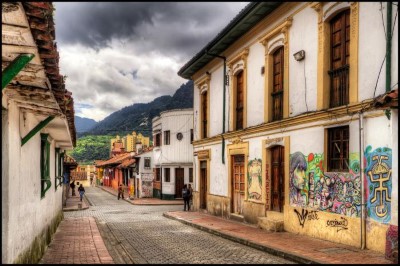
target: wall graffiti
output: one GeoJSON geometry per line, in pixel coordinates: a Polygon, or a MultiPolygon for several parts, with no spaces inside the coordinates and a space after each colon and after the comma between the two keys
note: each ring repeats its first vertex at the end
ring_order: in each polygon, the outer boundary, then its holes
{"type": "Polygon", "coordinates": [[[304,228],[304,223],[305,225],[306,220],[319,220],[318,216],[317,211],[312,211],[308,212],[310,211],[303,209],[302,210],[301,214],[296,208],[294,211],[296,213],[299,220],[299,224],[304,228]]]}
{"type": "Polygon", "coordinates": [[[290,155],[290,166],[289,164],[290,179],[289,186],[290,192],[289,196],[290,204],[294,206],[308,207],[322,211],[330,212],[340,214],[351,217],[358,217],[360,213],[361,203],[361,192],[360,170],[359,157],[358,153],[350,153],[350,168],[348,173],[323,172],[323,154],[310,153],[307,157],[300,152],[296,152],[290,155]]]}
{"type": "Polygon", "coordinates": [[[367,184],[367,212],[368,216],[377,221],[386,224],[390,222],[391,218],[391,202],[392,180],[391,176],[392,172],[392,150],[386,147],[378,148],[373,151],[371,146],[368,146],[365,151],[364,158],[366,167],[365,169],[367,184]]]}
{"type": "Polygon", "coordinates": [[[145,198],[146,197],[153,197],[153,174],[149,174],[143,173],[141,175],[141,197],[145,198]]]}
{"type": "Polygon", "coordinates": [[[250,160],[248,164],[248,195],[249,199],[260,200],[261,200],[262,192],[262,160],[260,159],[253,159],[255,160],[250,160]]]}
{"type": "Polygon", "coordinates": [[[336,228],[338,233],[341,230],[347,230],[348,228],[348,221],[345,217],[341,217],[340,220],[335,219],[333,220],[327,220],[327,226],[336,228]]]}
{"type": "Polygon", "coordinates": [[[392,225],[390,225],[387,232],[386,237],[385,257],[387,259],[391,260],[397,264],[398,256],[398,226],[392,225]]]}
{"type": "Polygon", "coordinates": [[[265,205],[267,212],[270,208],[270,178],[268,170],[269,168],[269,164],[266,164],[265,170],[266,172],[266,178],[265,182],[266,192],[265,199],[266,197],[266,207],[265,205]]]}

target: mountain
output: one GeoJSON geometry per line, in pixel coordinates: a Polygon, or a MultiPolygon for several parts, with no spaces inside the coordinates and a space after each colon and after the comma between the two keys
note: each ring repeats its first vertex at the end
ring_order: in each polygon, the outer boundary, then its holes
{"type": "Polygon", "coordinates": [[[186,83],[181,85],[173,96],[166,95],[158,97],[149,103],[138,103],[125,107],[120,110],[113,113],[98,123],[84,135],[125,135],[134,131],[141,133],[145,136],[151,136],[152,126],[152,119],[163,111],[168,110],[184,108],[193,108],[193,81],[189,81],[186,83]]]}
{"type": "Polygon", "coordinates": [[[76,117],[74,118],[76,131],[78,133],[86,132],[88,131],[96,125],[97,123],[95,120],[87,118],[83,118],[78,116],[74,116],[76,117]]]}

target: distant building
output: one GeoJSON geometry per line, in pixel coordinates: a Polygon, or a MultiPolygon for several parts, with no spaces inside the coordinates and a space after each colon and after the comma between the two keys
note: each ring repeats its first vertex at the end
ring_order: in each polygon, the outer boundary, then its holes
{"type": "Polygon", "coordinates": [[[192,141],[193,137],[192,133],[193,125],[193,109],[176,109],[162,112],[161,111],[160,116],[153,118],[152,122],[153,140],[153,158],[154,172],[153,193],[154,197],[165,199],[181,198],[184,184],[193,183],[193,154],[192,141]]]}
{"type": "Polygon", "coordinates": [[[115,142],[121,142],[123,147],[124,147],[126,152],[136,152],[136,145],[137,143],[141,143],[143,148],[146,148],[150,146],[150,139],[151,138],[143,136],[141,133],[137,134],[134,130],[132,133],[122,137],[122,138],[118,135],[114,138],[110,140],[110,149],[112,150],[115,142]]]}

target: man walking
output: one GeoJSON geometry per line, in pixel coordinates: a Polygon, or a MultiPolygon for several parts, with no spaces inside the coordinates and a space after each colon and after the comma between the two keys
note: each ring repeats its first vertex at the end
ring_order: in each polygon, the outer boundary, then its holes
{"type": "Polygon", "coordinates": [[[122,195],[122,199],[124,199],[124,193],[122,184],[120,184],[118,188],[118,201],[122,195]]]}
{"type": "Polygon", "coordinates": [[[85,190],[82,184],[80,184],[79,188],[78,186],[78,191],[80,195],[80,201],[82,201],[83,196],[85,192],[85,190]]]}
{"type": "Polygon", "coordinates": [[[187,210],[190,211],[190,205],[189,203],[191,194],[190,196],[190,190],[188,189],[186,184],[185,184],[182,191],[182,194],[184,202],[184,211],[186,211],[186,206],[187,208],[187,210]]]}
{"type": "Polygon", "coordinates": [[[75,196],[75,185],[74,180],[73,180],[70,185],[70,187],[72,190],[72,196],[75,196]]]}

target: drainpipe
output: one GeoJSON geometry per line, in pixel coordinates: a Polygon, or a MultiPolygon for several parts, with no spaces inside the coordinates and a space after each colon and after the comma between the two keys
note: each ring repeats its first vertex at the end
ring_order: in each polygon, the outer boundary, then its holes
{"type": "Polygon", "coordinates": [[[391,46],[392,34],[391,30],[392,26],[392,6],[391,2],[387,2],[387,26],[386,45],[386,92],[390,91],[391,85],[391,46]]]}
{"type": "Polygon", "coordinates": [[[206,49],[205,53],[211,56],[220,58],[224,60],[223,79],[223,120],[222,139],[222,163],[225,164],[225,140],[223,135],[225,132],[225,113],[226,95],[226,86],[227,82],[226,73],[226,57],[215,54],[209,53],[206,49]]]}
{"type": "Polygon", "coordinates": [[[365,249],[366,245],[366,225],[365,204],[365,198],[364,177],[365,179],[364,170],[363,160],[364,148],[364,143],[363,114],[361,111],[359,114],[359,134],[360,164],[360,170],[361,192],[361,216],[360,214],[361,222],[361,249],[365,249]]]}

